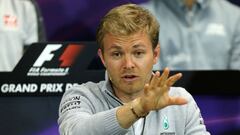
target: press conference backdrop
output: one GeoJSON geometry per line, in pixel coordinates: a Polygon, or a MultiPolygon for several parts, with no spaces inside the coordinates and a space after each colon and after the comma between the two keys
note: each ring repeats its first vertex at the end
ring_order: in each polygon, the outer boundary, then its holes
{"type": "MultiPolygon", "coordinates": [[[[128,3],[133,3],[140,4],[149,0],[36,0],[39,5],[41,11],[43,16],[46,28],[47,36],[49,41],[95,41],[95,35],[96,29],[101,17],[109,10],[113,7],[121,4],[128,3]]],[[[240,5],[240,0],[228,0],[235,4],[240,5]]]]}
{"type": "MultiPolygon", "coordinates": [[[[0,123],[0,133],[5,135],[59,135],[57,122],[58,114],[58,108],[61,97],[64,91],[74,86],[90,80],[95,82],[104,79],[105,70],[97,70],[92,67],[96,57],[97,45],[95,42],[48,42],[44,43],[37,43],[32,45],[25,54],[16,67],[13,72],[0,72],[0,114],[1,118],[0,123]]],[[[240,123],[240,105],[239,84],[240,71],[176,71],[171,73],[182,72],[184,77],[174,85],[184,87],[193,95],[202,111],[203,118],[208,129],[213,135],[239,135],[240,123]]]]}
{"type": "MultiPolygon", "coordinates": [[[[0,72],[0,114],[1,118],[0,123],[0,134],[7,135],[59,135],[57,123],[58,113],[58,106],[63,92],[73,86],[89,80],[96,81],[104,79],[104,71],[101,64],[96,61],[96,51],[96,44],[92,42],[83,42],[81,43],[75,42],[64,43],[55,42],[51,43],[41,43],[39,46],[35,45],[31,46],[13,72],[0,72]],[[41,55],[45,49],[53,53],[53,57],[49,56],[51,60],[47,61],[41,55]],[[69,56],[68,49],[75,50],[73,55],[69,56]],[[72,61],[66,62],[67,59],[75,59],[72,61]],[[87,44],[91,48],[85,47],[87,44]],[[55,47],[48,47],[53,45],[55,47]]],[[[182,71],[184,77],[175,85],[184,87],[193,95],[202,111],[203,116],[208,129],[213,135],[239,135],[240,123],[240,109],[239,78],[239,71],[182,71]]],[[[95,41],[95,31],[100,18],[111,8],[117,5],[131,2],[134,3],[140,3],[148,0],[67,0],[65,0],[36,0],[39,6],[43,16],[47,34],[49,41],[95,41]]],[[[234,3],[239,4],[238,0],[229,0],[234,3]]],[[[46,52],[43,54],[50,54],[46,52]]]]}

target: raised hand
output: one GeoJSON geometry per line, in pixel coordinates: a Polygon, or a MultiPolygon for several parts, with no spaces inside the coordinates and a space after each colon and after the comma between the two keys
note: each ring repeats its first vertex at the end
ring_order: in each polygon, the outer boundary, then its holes
{"type": "Polygon", "coordinates": [[[177,97],[173,97],[169,95],[169,90],[172,85],[178,80],[181,78],[182,74],[180,73],[174,75],[169,77],[169,72],[170,72],[168,68],[165,68],[161,76],[159,71],[158,71],[154,74],[149,84],[146,84],[144,88],[144,94],[139,98],[134,101],[136,106],[136,109],[140,116],[145,116],[149,111],[154,110],[158,110],[170,105],[182,105],[187,103],[187,101],[185,98],[177,97]]]}

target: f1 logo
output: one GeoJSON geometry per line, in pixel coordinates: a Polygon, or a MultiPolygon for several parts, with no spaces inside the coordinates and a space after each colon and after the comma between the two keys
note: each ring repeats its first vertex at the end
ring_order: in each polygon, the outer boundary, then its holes
{"type": "MultiPolygon", "coordinates": [[[[69,44],[62,54],[59,59],[59,61],[61,61],[60,67],[67,67],[71,66],[75,59],[78,55],[82,49],[83,47],[82,45],[70,44],[69,44]]],[[[51,61],[54,56],[53,52],[57,50],[63,46],[60,44],[50,44],[52,45],[47,45],[38,58],[33,65],[35,67],[40,67],[47,61],[51,61]]]]}
{"type": "Polygon", "coordinates": [[[68,67],[72,65],[72,64],[75,60],[78,55],[81,51],[83,47],[83,45],[69,44],[62,55],[60,56],[59,61],[61,61],[60,67],[68,67]]]}
{"type": "Polygon", "coordinates": [[[38,58],[33,65],[34,67],[38,67],[42,66],[45,61],[49,61],[54,57],[54,53],[53,55],[52,52],[57,50],[63,45],[59,44],[55,44],[51,45],[47,45],[38,58]]]}

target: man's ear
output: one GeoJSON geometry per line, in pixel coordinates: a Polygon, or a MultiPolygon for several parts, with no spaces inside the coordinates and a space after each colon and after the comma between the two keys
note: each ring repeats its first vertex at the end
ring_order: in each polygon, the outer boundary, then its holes
{"type": "Polygon", "coordinates": [[[154,57],[153,55],[154,59],[154,63],[155,65],[160,57],[160,43],[158,43],[153,52],[154,57]]]}
{"type": "Polygon", "coordinates": [[[103,53],[101,49],[98,49],[98,55],[100,58],[104,66],[106,67],[104,59],[103,53]]]}

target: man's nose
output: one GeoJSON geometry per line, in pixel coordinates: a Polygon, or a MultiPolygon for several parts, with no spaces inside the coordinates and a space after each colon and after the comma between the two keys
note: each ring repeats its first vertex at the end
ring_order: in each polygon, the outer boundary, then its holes
{"type": "Polygon", "coordinates": [[[124,68],[126,69],[130,69],[134,68],[134,62],[132,58],[130,57],[132,56],[127,56],[126,54],[124,61],[124,68]]]}

